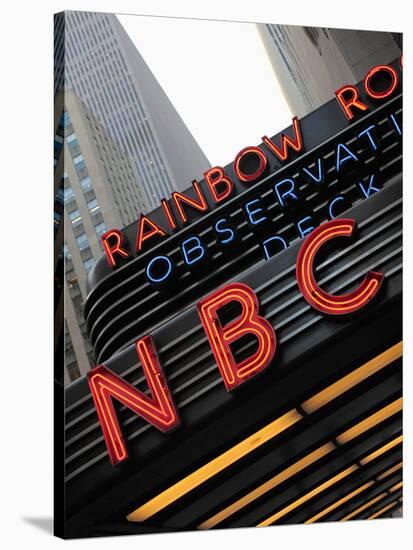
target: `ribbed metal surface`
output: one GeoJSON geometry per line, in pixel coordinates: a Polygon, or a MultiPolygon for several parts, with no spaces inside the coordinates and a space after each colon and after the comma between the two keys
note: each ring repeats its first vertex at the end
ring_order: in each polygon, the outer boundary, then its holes
{"type": "MultiPolygon", "coordinates": [[[[287,373],[291,376],[306,358],[306,353],[313,357],[318,348],[350,331],[358,331],[363,320],[335,323],[318,314],[307,305],[298,290],[295,279],[295,257],[299,247],[299,242],[276,257],[250,270],[240,279],[253,287],[259,298],[263,314],[277,330],[279,353],[268,371],[268,378],[265,382],[262,377],[251,385],[260,396],[271,383],[279,385],[287,373]]],[[[386,286],[375,306],[380,312],[401,296],[402,239],[401,182],[396,180],[368,200],[360,204],[350,212],[358,220],[359,236],[355,241],[332,255],[318,267],[318,278],[325,288],[334,291],[348,290],[358,284],[368,269],[382,270],[386,276],[386,286]]],[[[172,320],[154,331],[153,335],[161,361],[183,421],[185,438],[221,415],[234,406],[234,397],[225,391],[195,308],[192,306],[172,320]]],[[[122,473],[110,467],[100,427],[86,381],[82,379],[67,393],[66,426],[66,480],[72,496],[89,489],[90,474],[107,476],[110,484],[122,473]]],[[[175,436],[166,437],[126,408],[120,407],[120,421],[131,452],[144,468],[160,453],[179,445],[183,437],[178,429],[175,436]]],[[[104,364],[144,391],[148,391],[132,345],[123,352],[104,364]]],[[[359,403],[370,407],[389,398],[385,394],[382,398],[364,396],[359,403]]],[[[256,411],[254,423],[264,420],[271,410],[271,403],[266,410],[256,411]]],[[[401,385],[398,381],[395,386],[387,383],[382,385],[385,392],[400,393],[401,385]]],[[[321,375],[314,372],[313,385],[329,377],[329,371],[325,369],[321,375]]],[[[304,383],[299,392],[309,391],[312,386],[304,383]]],[[[288,403],[296,403],[297,396],[289,395],[288,403]]],[[[227,434],[230,440],[238,435],[236,425],[233,434],[227,434]]],[[[352,401],[348,410],[357,411],[352,401]]],[[[250,389],[245,389],[243,403],[250,389]]],[[[340,413],[340,426],[345,417],[340,413]]]]}

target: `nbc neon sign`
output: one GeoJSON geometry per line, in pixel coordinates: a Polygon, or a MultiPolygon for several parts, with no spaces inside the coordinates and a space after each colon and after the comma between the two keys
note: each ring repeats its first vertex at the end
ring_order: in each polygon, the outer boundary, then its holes
{"type": "MultiPolygon", "coordinates": [[[[258,298],[252,288],[243,283],[234,282],[225,285],[200,300],[197,304],[198,313],[226,390],[231,391],[267,369],[273,362],[278,350],[277,339],[274,328],[259,312],[258,298]],[[239,361],[235,358],[231,346],[245,336],[252,337],[257,342],[256,351],[239,361]],[[224,325],[219,317],[219,311],[232,303],[241,308],[241,312],[233,319],[224,325]]],[[[112,466],[124,461],[128,455],[125,442],[113,402],[117,400],[162,432],[168,432],[180,426],[181,421],[165,376],[162,370],[151,335],[146,335],[135,342],[135,346],[150,392],[148,396],[101,364],[88,373],[88,380],[112,466]]],[[[304,240],[297,257],[296,276],[298,286],[305,300],[315,309],[329,316],[344,316],[356,313],[370,304],[382,287],[384,276],[381,272],[369,271],[356,289],[346,294],[336,295],[328,293],[319,286],[314,275],[314,266],[317,254],[333,240],[353,237],[357,227],[354,219],[333,219],[319,226],[304,240]]]]}

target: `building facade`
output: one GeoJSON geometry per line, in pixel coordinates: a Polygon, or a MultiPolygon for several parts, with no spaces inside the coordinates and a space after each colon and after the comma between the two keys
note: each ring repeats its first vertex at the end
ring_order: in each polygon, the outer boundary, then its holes
{"type": "Polygon", "coordinates": [[[388,63],[399,57],[401,50],[401,34],[371,31],[335,29],[267,24],[259,24],[258,29],[277,78],[292,112],[300,118],[332,99],[335,90],[340,88],[343,82],[354,84],[362,79],[369,68],[375,65],[388,63]]]}
{"type": "MultiPolygon", "coordinates": [[[[83,310],[83,305],[87,295],[86,278],[89,271],[102,254],[101,235],[109,228],[127,225],[137,218],[144,209],[145,205],[134,164],[123,150],[108,135],[97,119],[88,112],[74,93],[66,91],[56,102],[61,116],[56,116],[57,124],[55,135],[55,156],[56,178],[60,185],[56,192],[57,202],[61,204],[61,214],[63,218],[64,239],[60,239],[60,244],[63,248],[64,274],[63,290],[65,314],[64,337],[66,366],[65,373],[65,382],[73,381],[94,365],[93,351],[87,335],[83,310]]],[[[55,205],[55,217],[58,210],[55,205]]]]}
{"type": "Polygon", "coordinates": [[[61,30],[56,33],[55,53],[56,65],[62,68],[56,72],[56,83],[72,89],[103,125],[111,137],[120,144],[136,165],[148,211],[153,209],[162,197],[166,197],[174,190],[183,190],[195,178],[200,178],[210,163],[114,14],[82,12],[66,12],[57,16],[55,26],[61,30]],[[64,69],[58,63],[64,49],[64,69]]]}

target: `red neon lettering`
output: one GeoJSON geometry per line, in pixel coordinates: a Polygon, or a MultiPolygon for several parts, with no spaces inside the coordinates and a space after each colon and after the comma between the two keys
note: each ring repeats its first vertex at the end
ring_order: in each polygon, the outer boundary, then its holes
{"type": "Polygon", "coordinates": [[[152,237],[157,234],[163,237],[167,235],[165,231],[147,216],[141,214],[138,224],[138,229],[136,243],[136,252],[141,252],[144,241],[152,237]],[[145,227],[145,226],[149,227],[148,232],[145,227]]]}
{"type": "Polygon", "coordinates": [[[176,207],[180,217],[183,223],[185,223],[189,220],[183,208],[181,203],[184,203],[195,209],[203,212],[208,210],[208,205],[200,187],[198,182],[193,179],[192,184],[197,196],[198,201],[189,197],[178,192],[172,192],[172,198],[176,207]]]}
{"type": "Polygon", "coordinates": [[[238,154],[235,159],[234,164],[234,170],[239,180],[245,182],[251,182],[255,181],[262,175],[265,170],[267,166],[267,158],[263,152],[257,147],[252,146],[242,149],[238,154]],[[243,159],[247,156],[252,154],[258,156],[259,161],[259,165],[257,169],[252,173],[248,174],[242,171],[240,165],[243,159]]]}
{"type": "Polygon", "coordinates": [[[161,198],[161,205],[164,211],[166,217],[168,221],[170,228],[173,230],[177,228],[177,226],[174,218],[169,204],[167,200],[163,198],[162,200],[161,198]]]}
{"type": "Polygon", "coordinates": [[[231,179],[224,172],[223,168],[219,167],[213,167],[204,173],[204,177],[206,182],[208,186],[212,197],[215,203],[218,203],[227,198],[233,192],[234,185],[231,179]],[[218,191],[218,186],[222,186],[224,188],[220,191],[218,191]]]}
{"type": "Polygon", "coordinates": [[[136,342],[136,349],[151,392],[151,398],[146,395],[102,365],[96,367],[87,374],[89,384],[112,465],[116,465],[126,459],[128,455],[117,416],[113,404],[113,399],[117,400],[163,432],[169,431],[180,424],[179,418],[159,363],[157,357],[151,337],[146,336],[136,342]]]}
{"type": "Polygon", "coordinates": [[[332,295],[321,289],[314,278],[314,260],[317,253],[325,243],[336,237],[351,237],[357,226],[354,219],[334,219],[316,228],[305,240],[297,257],[296,270],[296,278],[301,292],[308,303],[317,310],[332,315],[341,315],[350,314],[364,307],[372,300],[379,290],[384,278],[384,274],[380,272],[369,271],[357,289],[344,295],[332,295]]]}
{"type": "Polygon", "coordinates": [[[262,371],[269,365],[276,351],[276,338],[274,330],[269,322],[258,314],[258,303],[257,296],[249,286],[241,283],[231,283],[214,292],[199,302],[197,306],[200,317],[212,349],[227,390],[230,391],[253,376],[262,371]],[[230,345],[245,335],[252,335],[256,337],[258,342],[258,348],[255,353],[237,364],[234,359],[230,345]],[[243,308],[240,316],[223,327],[218,319],[217,311],[228,303],[233,301],[238,302],[243,308]]]}
{"type": "Polygon", "coordinates": [[[355,86],[351,85],[346,85],[337,90],[335,93],[337,99],[346,116],[351,121],[355,116],[351,108],[354,107],[362,111],[368,110],[368,106],[359,100],[359,91],[355,86]],[[344,97],[347,96],[347,99],[344,97]]]}
{"type": "Polygon", "coordinates": [[[102,235],[101,239],[107,260],[109,264],[112,268],[116,266],[116,261],[115,256],[117,253],[120,257],[127,258],[129,255],[128,251],[122,246],[124,243],[124,236],[120,230],[116,229],[111,229],[102,235]],[[109,241],[113,242],[111,245],[109,241]]]}
{"type": "Polygon", "coordinates": [[[294,151],[298,152],[302,150],[303,145],[298,118],[294,117],[292,121],[294,133],[294,138],[284,134],[281,134],[281,147],[276,146],[267,136],[262,137],[262,140],[269,149],[272,152],[282,161],[287,160],[288,156],[288,147],[291,147],[294,151]]]}
{"type": "Polygon", "coordinates": [[[389,97],[394,92],[397,87],[399,82],[399,78],[397,73],[392,67],[385,65],[380,65],[371,69],[367,74],[364,80],[364,88],[367,94],[374,99],[383,99],[389,97]],[[391,82],[389,86],[386,90],[379,92],[373,90],[371,84],[372,78],[380,72],[389,74],[391,78],[391,82]]]}

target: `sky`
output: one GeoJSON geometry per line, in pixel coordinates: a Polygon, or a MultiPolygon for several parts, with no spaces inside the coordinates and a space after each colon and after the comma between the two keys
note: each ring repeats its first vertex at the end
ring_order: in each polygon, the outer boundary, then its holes
{"type": "Polygon", "coordinates": [[[290,125],[292,116],[276,78],[255,24],[124,15],[118,15],[119,20],[165,91],[212,165],[224,165],[231,162],[239,151],[249,145],[258,145],[263,135],[272,135],[290,125]]]}

